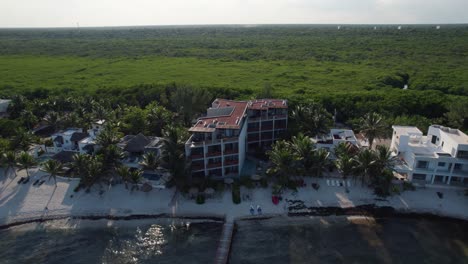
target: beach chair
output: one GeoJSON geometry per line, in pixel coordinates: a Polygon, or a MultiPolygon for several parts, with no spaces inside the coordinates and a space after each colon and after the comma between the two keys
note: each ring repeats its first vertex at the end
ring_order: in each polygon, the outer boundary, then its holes
{"type": "Polygon", "coordinates": [[[335,186],[335,180],[331,180],[331,186],[335,186]]]}
{"type": "Polygon", "coordinates": [[[327,179],[326,182],[327,182],[327,186],[330,186],[330,180],[327,179]]]}
{"type": "Polygon", "coordinates": [[[350,180],[347,180],[347,186],[350,187],[351,187],[351,183],[350,180]]]}

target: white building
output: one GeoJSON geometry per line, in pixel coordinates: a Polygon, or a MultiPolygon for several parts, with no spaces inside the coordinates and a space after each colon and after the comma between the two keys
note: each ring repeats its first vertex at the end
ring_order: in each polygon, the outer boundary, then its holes
{"type": "Polygon", "coordinates": [[[193,134],[186,143],[185,150],[187,159],[191,161],[192,176],[201,178],[206,177],[210,177],[214,179],[221,179],[227,177],[239,177],[244,165],[247,149],[254,149],[267,147],[273,143],[278,137],[280,133],[285,131],[287,127],[287,102],[283,100],[266,99],[249,101],[236,101],[221,99],[217,99],[212,102],[212,107],[208,109],[205,117],[199,118],[195,124],[188,130],[193,134]]]}
{"type": "Polygon", "coordinates": [[[2,116],[6,115],[8,107],[11,102],[11,100],[5,99],[0,99],[0,116],[2,116]]]}
{"type": "Polygon", "coordinates": [[[105,120],[98,120],[94,122],[93,123],[91,127],[91,128],[87,130],[89,136],[86,137],[81,140],[78,144],[79,148],[79,152],[82,154],[93,154],[100,149],[100,147],[96,142],[97,137],[101,132],[104,128],[105,122],[105,120]]]}
{"type": "Polygon", "coordinates": [[[349,144],[357,148],[360,148],[369,145],[359,141],[352,130],[344,129],[331,129],[329,134],[324,136],[318,136],[312,139],[312,140],[316,145],[317,148],[322,149],[327,149],[332,155],[331,159],[335,157],[333,155],[335,147],[339,145],[340,143],[344,143],[349,144]]]}
{"type": "Polygon", "coordinates": [[[51,136],[54,148],[54,152],[57,153],[63,151],[73,151],[78,152],[80,151],[79,142],[85,138],[88,137],[88,134],[84,132],[81,128],[69,128],[69,129],[56,133],[51,136]]]}
{"type": "Polygon", "coordinates": [[[428,135],[424,136],[422,132],[416,127],[404,126],[393,126],[393,133],[391,146],[391,150],[397,155],[399,162],[395,167],[395,171],[407,177],[408,180],[416,183],[427,184],[440,184],[462,186],[468,186],[468,136],[459,130],[436,125],[429,126],[428,135]]]}
{"type": "Polygon", "coordinates": [[[79,128],[69,128],[63,131],[56,133],[51,136],[53,143],[54,148],[52,152],[57,153],[63,151],[71,151],[78,152],[82,154],[94,154],[100,147],[96,142],[97,137],[104,127],[105,120],[98,120],[92,124],[92,126],[87,132],[83,132],[83,129],[79,128]]]}

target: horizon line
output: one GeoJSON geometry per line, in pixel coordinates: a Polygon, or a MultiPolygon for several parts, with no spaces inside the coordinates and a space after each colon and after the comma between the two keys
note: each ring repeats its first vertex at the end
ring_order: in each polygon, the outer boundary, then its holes
{"type": "Polygon", "coordinates": [[[458,23],[283,23],[279,24],[271,23],[260,23],[254,24],[250,23],[228,24],[165,24],[143,25],[122,25],[108,26],[110,25],[102,26],[36,26],[0,27],[0,29],[74,29],[78,28],[82,29],[91,28],[118,28],[141,27],[198,27],[221,26],[235,26],[244,27],[267,26],[311,26],[315,25],[326,26],[389,26],[399,26],[432,25],[436,26],[441,25],[468,25],[468,22],[462,22],[458,23]]]}

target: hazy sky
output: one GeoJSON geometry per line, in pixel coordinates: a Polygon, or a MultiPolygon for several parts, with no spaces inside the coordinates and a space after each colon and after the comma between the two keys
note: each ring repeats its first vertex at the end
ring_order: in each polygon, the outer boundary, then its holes
{"type": "Polygon", "coordinates": [[[81,26],[158,25],[215,24],[273,24],[296,23],[391,23],[468,23],[468,0],[314,0],[0,0],[0,27],[75,27],[78,21],[81,26]]]}

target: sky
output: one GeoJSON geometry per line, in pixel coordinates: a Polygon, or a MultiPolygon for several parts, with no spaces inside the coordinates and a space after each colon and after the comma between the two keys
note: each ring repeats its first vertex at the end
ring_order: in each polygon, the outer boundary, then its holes
{"type": "Polygon", "coordinates": [[[78,22],[81,27],[92,26],[170,25],[239,24],[414,24],[425,23],[434,24],[457,23],[468,23],[468,0],[0,0],[0,27],[76,27],[78,22]]]}

